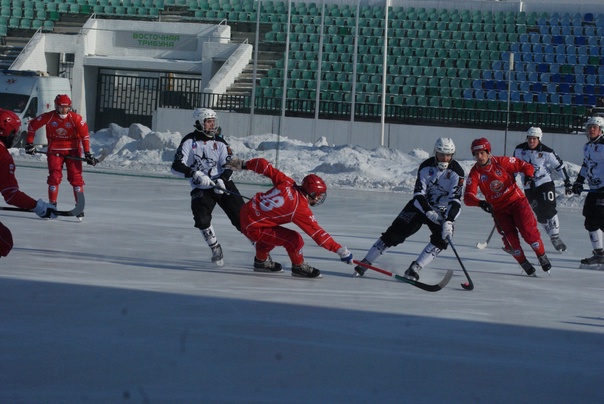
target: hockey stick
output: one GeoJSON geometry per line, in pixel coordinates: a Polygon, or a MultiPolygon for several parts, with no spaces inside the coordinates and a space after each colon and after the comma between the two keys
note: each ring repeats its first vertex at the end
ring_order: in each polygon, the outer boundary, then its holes
{"type": "Polygon", "coordinates": [[[481,249],[482,249],[486,248],[492,237],[496,228],[496,226],[494,225],[485,242],[480,242],[476,243],[476,248],[481,249]]]}
{"type": "MultiPolygon", "coordinates": [[[[76,195],[76,206],[71,211],[66,211],[56,210],[55,213],[58,216],[77,216],[84,211],[85,203],[85,198],[83,193],[79,192],[76,195]]],[[[0,210],[8,211],[27,212],[33,212],[33,210],[26,209],[15,207],[0,207],[0,210]]]]}
{"type": "MultiPolygon", "coordinates": [[[[63,157],[69,159],[80,161],[87,161],[87,159],[82,157],[68,155],[64,155],[59,153],[50,153],[46,151],[38,150],[36,149],[34,153],[34,154],[38,154],[51,155],[63,157]]],[[[95,157],[93,157],[95,162],[93,163],[95,164],[88,164],[94,166],[99,163],[103,161],[106,156],[106,154],[105,150],[103,150],[99,159],[95,157]]]]}
{"type": "Polygon", "coordinates": [[[438,291],[442,289],[447,285],[451,278],[453,274],[453,270],[448,270],[443,279],[438,283],[433,285],[427,284],[409,279],[403,277],[383,269],[379,268],[358,260],[352,260],[356,264],[383,274],[393,277],[397,280],[407,283],[426,291],[434,292],[438,291]]]}
{"type": "Polygon", "coordinates": [[[474,285],[456,249],[450,237],[448,239],[449,244],[451,247],[468,281],[466,283],[462,283],[461,285],[463,289],[468,290],[473,290],[474,286],[474,285]]]}
{"type": "Polygon", "coordinates": [[[214,188],[215,189],[222,191],[222,192],[236,196],[238,196],[244,199],[251,200],[251,198],[245,196],[233,191],[223,188],[218,185],[215,185],[214,188]]]}

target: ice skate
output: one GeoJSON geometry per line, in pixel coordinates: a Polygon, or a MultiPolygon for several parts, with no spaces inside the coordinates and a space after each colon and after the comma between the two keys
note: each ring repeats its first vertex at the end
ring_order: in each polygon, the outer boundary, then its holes
{"type": "Polygon", "coordinates": [[[560,236],[553,236],[555,237],[551,237],[551,240],[552,244],[556,250],[557,251],[561,252],[565,252],[567,251],[567,247],[564,243],[559,237],[560,236]]]}
{"type": "Polygon", "coordinates": [[[527,260],[523,261],[525,262],[520,263],[520,264],[522,268],[528,276],[536,276],[535,273],[535,269],[531,263],[527,260]]]}
{"type": "Polygon", "coordinates": [[[216,264],[218,266],[224,266],[223,255],[222,249],[219,243],[215,243],[214,245],[210,246],[210,247],[212,251],[212,262],[216,264]]]}
{"type": "Polygon", "coordinates": [[[418,265],[417,261],[413,261],[410,266],[405,272],[403,276],[403,277],[407,279],[416,281],[419,280],[419,271],[420,271],[422,267],[418,265]]]}
{"type": "MultiPolygon", "coordinates": [[[[368,269],[360,265],[356,265],[354,269],[355,271],[353,275],[356,277],[362,277],[366,271],[368,269]]],[[[365,259],[362,259],[361,263],[362,262],[368,264],[372,264],[365,259]]]]}
{"type": "Polygon", "coordinates": [[[84,212],[82,212],[76,216],[76,217],[79,222],[83,222],[82,221],[85,215],[84,212]]]}
{"type": "Polygon", "coordinates": [[[546,273],[550,274],[551,264],[551,263],[546,254],[542,254],[544,255],[538,256],[538,258],[539,264],[546,273]]]}
{"type": "Polygon", "coordinates": [[[317,278],[322,277],[319,270],[315,268],[310,266],[304,261],[301,265],[297,266],[293,265],[292,268],[292,276],[296,277],[317,278]]]}
{"type": "Polygon", "coordinates": [[[268,272],[270,273],[283,272],[282,265],[279,263],[273,261],[269,254],[269,257],[264,261],[260,261],[255,256],[254,261],[254,265],[253,270],[256,272],[268,272]]]}
{"type": "Polygon", "coordinates": [[[584,268],[588,268],[592,269],[598,267],[604,266],[604,250],[594,250],[593,252],[593,256],[581,260],[581,267],[584,268]]]}

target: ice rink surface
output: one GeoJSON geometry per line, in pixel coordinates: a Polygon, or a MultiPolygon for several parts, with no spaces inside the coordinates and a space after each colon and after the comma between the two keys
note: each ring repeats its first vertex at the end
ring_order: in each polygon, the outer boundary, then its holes
{"type": "MultiPolygon", "coordinates": [[[[286,252],[278,247],[271,256],[287,269],[281,274],[260,274],[252,272],[253,248],[231,225],[217,206],[213,223],[225,255],[225,267],[215,267],[210,261],[210,252],[191,218],[188,183],[183,180],[107,174],[86,170],[86,216],[81,224],[72,218],[42,220],[32,213],[0,212],[0,220],[12,230],[15,246],[9,256],[0,260],[0,403],[148,402],[298,402],[353,403],[450,402],[503,403],[513,402],[604,403],[601,383],[604,372],[604,271],[579,269],[579,260],[592,254],[580,209],[560,208],[561,236],[568,246],[567,254],[554,253],[549,240],[543,240],[553,265],[551,277],[541,271],[531,250],[526,253],[538,270],[538,278],[528,278],[503,250],[496,234],[486,250],[475,249],[476,243],[485,240],[493,226],[489,216],[477,208],[464,208],[456,226],[454,243],[476,287],[470,292],[459,285],[467,280],[450,248],[420,273],[422,282],[437,283],[449,268],[456,272],[446,289],[431,294],[371,270],[362,278],[352,277],[353,268],[340,262],[338,256],[318,247],[306,236],[305,259],[323,272],[323,279],[308,280],[291,277],[286,252]]],[[[360,260],[409,199],[410,194],[330,189],[326,202],[313,210],[324,228],[360,260]]],[[[388,251],[375,265],[401,274],[429,240],[424,228],[405,243],[388,251]]],[[[46,198],[46,169],[18,168],[20,188],[35,198],[46,198]]],[[[59,209],[72,209],[72,191],[65,179],[59,194],[59,209]]],[[[239,185],[241,193],[248,196],[267,188],[257,185],[239,185]]]]}

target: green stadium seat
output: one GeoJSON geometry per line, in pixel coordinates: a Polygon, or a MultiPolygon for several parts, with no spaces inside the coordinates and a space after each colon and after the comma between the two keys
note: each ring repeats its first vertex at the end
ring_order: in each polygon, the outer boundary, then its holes
{"type": "Polygon", "coordinates": [[[31,28],[35,30],[37,30],[43,27],[44,21],[38,19],[35,19],[31,20],[31,28]]]}
{"type": "Polygon", "coordinates": [[[20,18],[19,27],[21,29],[31,29],[32,20],[28,18],[22,18],[21,20],[20,18]]]}

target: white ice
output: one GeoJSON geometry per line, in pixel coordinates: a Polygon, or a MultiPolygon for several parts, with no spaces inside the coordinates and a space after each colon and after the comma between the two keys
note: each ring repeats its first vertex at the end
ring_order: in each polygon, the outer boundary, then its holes
{"type": "MultiPolygon", "coordinates": [[[[306,237],[306,261],[322,270],[323,279],[309,280],[291,277],[286,252],[278,247],[271,255],[287,269],[281,274],[260,274],[252,272],[253,248],[230,224],[218,206],[213,221],[225,254],[225,267],[213,266],[207,246],[191,220],[188,182],[171,176],[168,170],[181,134],[157,134],[137,125],[125,130],[114,126],[93,136],[93,152],[108,155],[97,167],[85,167],[86,216],[81,223],[67,217],[47,222],[30,213],[0,212],[0,220],[12,230],[15,246],[8,257],[0,259],[0,403],[105,402],[431,402],[561,402],[602,403],[604,396],[600,383],[604,369],[604,271],[579,269],[579,260],[592,254],[581,211],[582,198],[559,194],[561,236],[568,246],[567,254],[554,253],[549,240],[543,239],[553,265],[550,277],[539,269],[537,278],[526,277],[512,258],[501,250],[501,240],[494,235],[487,249],[477,250],[476,243],[485,240],[493,225],[488,215],[477,208],[464,207],[455,229],[454,243],[476,287],[471,292],[460,288],[466,277],[450,248],[420,273],[422,282],[437,283],[449,268],[456,270],[452,281],[440,292],[428,293],[371,270],[362,278],[353,278],[353,269],[306,237]]],[[[298,180],[311,171],[324,177],[330,186],[326,203],[314,209],[318,222],[360,260],[409,199],[418,164],[433,151],[404,151],[305,144],[283,138],[278,152],[280,168],[298,180]]],[[[29,156],[13,148],[20,188],[35,198],[46,198],[46,169],[43,156],[29,156]]],[[[374,265],[401,274],[429,240],[424,228],[403,244],[388,251],[374,265]]],[[[277,154],[274,134],[243,139],[227,137],[236,153],[245,158],[263,156],[274,162],[277,154]]],[[[267,189],[267,180],[252,173],[237,173],[235,180],[245,197],[267,189]]],[[[59,193],[59,209],[70,209],[74,199],[66,179],[59,193]]],[[[527,256],[538,267],[535,256],[527,246],[527,256]]],[[[467,172],[473,162],[463,161],[467,172]]],[[[578,167],[570,166],[573,179],[578,167]]]]}

